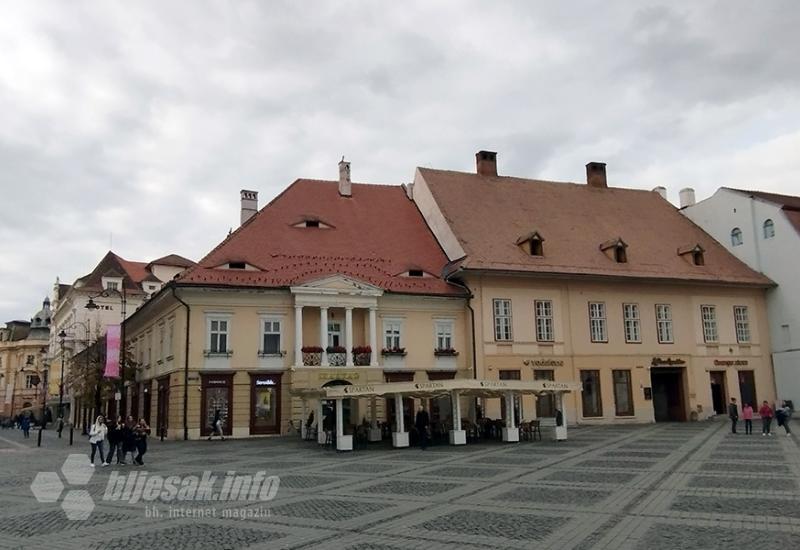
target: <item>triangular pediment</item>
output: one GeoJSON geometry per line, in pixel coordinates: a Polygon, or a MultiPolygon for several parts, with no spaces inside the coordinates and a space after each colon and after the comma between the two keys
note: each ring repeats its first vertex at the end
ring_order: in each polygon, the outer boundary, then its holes
{"type": "Polygon", "coordinates": [[[330,292],[350,294],[368,294],[366,295],[382,294],[382,289],[369,283],[350,277],[343,275],[333,275],[308,281],[301,285],[293,286],[292,293],[313,292],[330,292]]]}

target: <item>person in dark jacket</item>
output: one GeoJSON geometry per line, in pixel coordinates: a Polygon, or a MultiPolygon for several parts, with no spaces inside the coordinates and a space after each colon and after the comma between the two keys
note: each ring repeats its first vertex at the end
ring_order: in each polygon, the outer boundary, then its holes
{"type": "Polygon", "coordinates": [[[736,434],[737,432],[737,426],[739,415],[738,410],[738,406],[735,398],[731,398],[730,403],[728,407],[728,415],[731,420],[732,424],[732,429],[731,433],[736,434]]]}
{"type": "Polygon", "coordinates": [[[141,466],[144,465],[143,461],[143,457],[147,450],[147,438],[149,437],[151,430],[149,426],[143,418],[140,419],[134,428],[134,436],[136,448],[138,453],[134,460],[135,463],[141,466]]]}
{"type": "Polygon", "coordinates": [[[419,440],[419,445],[423,451],[427,446],[428,438],[428,432],[430,421],[428,412],[420,405],[419,409],[416,415],[415,422],[415,426],[419,440]]]}
{"type": "Polygon", "coordinates": [[[789,424],[792,412],[786,401],[782,401],[780,406],[776,406],[775,415],[778,425],[783,427],[785,431],[787,436],[791,436],[791,430],[789,424]]]}
{"type": "Polygon", "coordinates": [[[109,450],[107,456],[107,463],[110,463],[116,456],[116,464],[120,464],[124,463],[123,456],[123,429],[124,423],[122,417],[118,416],[115,420],[111,420],[107,423],[108,431],[107,437],[109,444],[109,450]]]}
{"type": "Polygon", "coordinates": [[[23,432],[24,438],[29,438],[30,424],[30,417],[26,414],[22,414],[19,422],[20,428],[23,432]]]}
{"type": "Polygon", "coordinates": [[[122,449],[122,459],[120,464],[125,465],[126,463],[126,455],[130,452],[132,461],[134,460],[136,448],[136,444],[134,434],[134,429],[136,424],[133,417],[129,415],[126,420],[121,429],[122,449]]]}

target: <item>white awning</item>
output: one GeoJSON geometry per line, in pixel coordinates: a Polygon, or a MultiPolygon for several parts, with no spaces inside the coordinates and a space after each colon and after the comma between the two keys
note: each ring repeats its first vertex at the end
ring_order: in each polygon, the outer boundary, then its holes
{"type": "Polygon", "coordinates": [[[533,381],[452,379],[447,380],[422,382],[407,382],[332,386],[321,388],[327,398],[375,397],[397,394],[401,394],[408,397],[427,398],[446,395],[453,391],[458,391],[465,396],[485,397],[490,398],[503,396],[509,391],[519,394],[546,394],[583,391],[580,383],[541,380],[533,381]]]}

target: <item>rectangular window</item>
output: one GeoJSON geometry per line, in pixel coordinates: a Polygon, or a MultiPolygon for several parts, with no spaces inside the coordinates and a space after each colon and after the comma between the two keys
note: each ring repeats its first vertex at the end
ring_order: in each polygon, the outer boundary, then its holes
{"type": "Polygon", "coordinates": [[[341,323],[334,321],[330,321],[328,324],[328,347],[337,347],[341,346],[342,337],[341,330],[341,323]]]}
{"type": "Polygon", "coordinates": [[[33,382],[35,378],[35,375],[26,375],[25,384],[26,389],[31,389],[37,386],[33,384],[33,382]]]}
{"type": "Polygon", "coordinates": [[[701,308],[704,341],[710,343],[714,343],[718,342],[718,331],[715,306],[709,305],[702,305],[701,308]]]}
{"type": "Polygon", "coordinates": [[[641,343],[640,318],[638,304],[623,304],[623,311],[624,325],[625,339],[627,343],[641,343]]]}
{"type": "Polygon", "coordinates": [[[395,350],[401,348],[401,339],[402,323],[399,321],[384,321],[384,347],[388,350],[395,350]]]}
{"type": "Polygon", "coordinates": [[[109,290],[119,290],[119,283],[116,281],[107,281],[106,285],[106,289],[109,290]]]}
{"type": "Polygon", "coordinates": [[[737,342],[742,343],[750,343],[750,335],[748,309],[747,306],[734,306],[734,315],[736,331],[737,342]]]}
{"type": "Polygon", "coordinates": [[[146,347],[145,352],[145,365],[150,365],[152,358],[152,333],[148,332],[146,335],[145,340],[146,347]]]}
{"type": "Polygon", "coordinates": [[[601,302],[589,302],[590,328],[591,342],[604,343],[608,341],[607,334],[607,329],[606,310],[605,303],[601,302]]]}
{"type": "Polygon", "coordinates": [[[512,341],[511,314],[511,301],[507,299],[494,299],[493,302],[495,337],[495,341],[512,341]]]}
{"type": "Polygon", "coordinates": [[[453,349],[453,321],[435,321],[435,328],[436,350],[448,350],[453,349]]]}
{"type": "Polygon", "coordinates": [[[665,304],[656,304],[657,335],[659,343],[673,343],[673,325],[672,320],[671,305],[665,304]]]}
{"type": "Polygon", "coordinates": [[[583,417],[600,417],[603,415],[602,404],[600,378],[600,370],[581,370],[580,375],[583,388],[582,395],[582,401],[583,417]]]}
{"type": "Polygon", "coordinates": [[[228,321],[221,319],[209,319],[209,352],[214,353],[227,353],[228,347],[228,321]]]}
{"type": "Polygon", "coordinates": [[[170,319],[168,323],[167,337],[166,350],[167,357],[173,356],[174,329],[174,319],[170,319]]]}
{"type": "Polygon", "coordinates": [[[262,344],[261,353],[266,355],[271,354],[279,354],[281,350],[280,349],[281,328],[279,319],[264,319],[262,326],[263,331],[262,336],[262,344]]]}
{"type": "Polygon", "coordinates": [[[159,344],[158,348],[159,352],[159,359],[163,360],[166,355],[166,351],[165,347],[166,341],[166,328],[164,324],[159,324],[159,344]]]}
{"type": "Polygon", "coordinates": [[[552,301],[548,300],[537,300],[535,303],[535,313],[536,333],[537,341],[542,342],[554,342],[553,316],[553,308],[552,301]]]}
{"type": "Polygon", "coordinates": [[[634,416],[634,410],[631,381],[631,370],[612,370],[613,377],[615,405],[616,416],[634,416]]]}

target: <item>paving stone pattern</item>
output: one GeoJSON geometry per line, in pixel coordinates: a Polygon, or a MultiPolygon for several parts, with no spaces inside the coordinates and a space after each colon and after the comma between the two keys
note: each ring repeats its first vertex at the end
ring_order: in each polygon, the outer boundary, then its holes
{"type": "Polygon", "coordinates": [[[34,499],[29,486],[38,472],[57,472],[69,453],[88,451],[85,439],[77,437],[73,448],[47,430],[42,450],[11,430],[0,431],[0,548],[57,548],[61,550],[108,549],[289,549],[340,548],[349,550],[558,548],[568,550],[651,550],[741,548],[800,548],[800,453],[793,437],[731,435],[727,421],[705,423],[571,428],[568,442],[541,441],[510,444],[488,441],[457,448],[439,444],[428,449],[394,449],[383,443],[350,453],[338,453],[295,438],[150,443],[146,467],[95,468],[89,484],[75,488],[89,491],[97,505],[87,521],[69,521],[57,502],[43,505],[34,499]],[[188,502],[189,509],[211,515],[187,517],[169,511],[183,505],[163,499],[150,502],[102,501],[111,472],[171,476],[200,476],[207,468],[221,480],[228,471],[251,475],[262,470],[281,479],[277,497],[271,502],[233,501],[188,502]]]}

